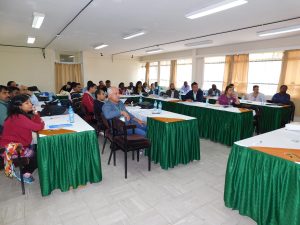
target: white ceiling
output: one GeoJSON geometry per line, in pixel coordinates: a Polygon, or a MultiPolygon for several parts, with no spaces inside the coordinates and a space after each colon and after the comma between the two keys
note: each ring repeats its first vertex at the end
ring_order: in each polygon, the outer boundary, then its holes
{"type": "MultiPolygon", "coordinates": [[[[51,43],[48,48],[63,51],[96,51],[91,47],[98,43],[104,43],[110,46],[99,51],[105,55],[109,55],[121,52],[169,42],[241,28],[300,16],[300,0],[249,0],[249,3],[229,10],[194,20],[186,19],[184,15],[216,2],[215,0],[114,0],[94,0],[67,28],[62,34],[51,43]],[[122,36],[140,29],[146,30],[148,34],[129,40],[123,40],[122,36]]],[[[65,0],[61,1],[55,0],[0,0],[0,44],[41,47],[45,47],[66,24],[87,4],[90,0],[65,0]],[[45,13],[46,17],[40,30],[31,28],[33,12],[45,13]],[[26,44],[27,36],[36,36],[36,41],[33,46],[26,44]]],[[[255,32],[297,24],[300,24],[300,19],[291,21],[220,35],[172,44],[159,46],[166,51],[174,51],[188,49],[183,43],[212,39],[214,43],[208,46],[215,46],[266,39],[257,36],[255,32]]],[[[139,56],[145,55],[145,49],[131,52],[125,54],[139,56]]],[[[291,35],[300,34],[299,32],[273,37],[274,38],[291,35]]]]}

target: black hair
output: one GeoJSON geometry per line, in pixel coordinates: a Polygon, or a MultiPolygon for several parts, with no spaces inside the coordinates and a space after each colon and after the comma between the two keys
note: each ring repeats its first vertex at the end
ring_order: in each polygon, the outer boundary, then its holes
{"type": "Polygon", "coordinates": [[[281,84],[280,89],[283,87],[289,88],[288,87],[287,85],[282,85],[281,84]]]}
{"type": "Polygon", "coordinates": [[[111,83],[111,81],[110,80],[106,80],[105,83],[111,83]]]}
{"type": "Polygon", "coordinates": [[[71,84],[72,89],[79,85],[80,85],[80,83],[74,82],[72,82],[72,86],[71,84]]]}
{"type": "Polygon", "coordinates": [[[18,91],[21,90],[17,87],[9,87],[7,88],[10,94],[11,93],[14,91],[18,91]]]}
{"type": "Polygon", "coordinates": [[[3,90],[7,91],[8,90],[7,86],[1,85],[0,86],[0,92],[4,91],[3,90]]]}
{"type": "Polygon", "coordinates": [[[95,85],[97,84],[92,83],[88,84],[87,89],[88,90],[89,90],[94,87],[98,85],[95,85]]]}
{"type": "Polygon", "coordinates": [[[230,83],[232,84],[230,84],[227,86],[234,87],[234,84],[230,83]]]}
{"type": "Polygon", "coordinates": [[[143,85],[142,84],[142,82],[141,81],[137,81],[136,85],[136,89],[137,89],[139,84],[143,85]]]}
{"type": "Polygon", "coordinates": [[[67,91],[68,93],[69,89],[68,90],[67,85],[66,85],[62,86],[62,87],[59,92],[61,92],[63,89],[63,91],[67,91]]]}
{"type": "Polygon", "coordinates": [[[10,85],[16,81],[8,81],[7,84],[8,88],[10,86],[12,86],[10,85]]]}
{"type": "Polygon", "coordinates": [[[260,87],[258,85],[254,85],[253,87],[253,91],[254,89],[260,87]]]}
{"type": "Polygon", "coordinates": [[[18,95],[12,98],[9,105],[8,106],[8,111],[7,109],[8,115],[8,117],[6,118],[13,116],[13,115],[17,115],[21,114],[26,116],[26,117],[30,118],[31,114],[27,113],[26,113],[20,109],[20,106],[25,102],[29,100],[31,98],[27,95],[21,94],[22,95],[18,95]]]}
{"type": "Polygon", "coordinates": [[[97,100],[97,96],[101,93],[105,94],[105,92],[101,89],[97,89],[95,93],[95,97],[97,100]]]}
{"type": "Polygon", "coordinates": [[[92,83],[94,82],[90,80],[87,82],[87,86],[94,84],[92,83]]]}
{"type": "Polygon", "coordinates": [[[197,82],[193,82],[191,85],[193,88],[194,85],[198,85],[198,83],[197,82]]]}
{"type": "Polygon", "coordinates": [[[117,87],[122,88],[122,85],[124,88],[124,82],[119,83],[119,86],[117,87]]]}

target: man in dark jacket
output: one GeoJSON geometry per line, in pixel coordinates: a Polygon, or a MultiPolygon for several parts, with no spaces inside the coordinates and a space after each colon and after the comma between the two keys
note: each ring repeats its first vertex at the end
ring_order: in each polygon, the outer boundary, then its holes
{"type": "Polygon", "coordinates": [[[193,82],[192,85],[192,90],[188,92],[185,96],[185,100],[191,102],[202,102],[203,100],[203,92],[202,90],[198,88],[198,84],[195,82],[193,82]]]}
{"type": "Polygon", "coordinates": [[[168,97],[175,98],[179,98],[179,91],[176,90],[175,87],[174,83],[170,83],[170,87],[169,90],[166,91],[166,95],[168,95],[168,97]]]}

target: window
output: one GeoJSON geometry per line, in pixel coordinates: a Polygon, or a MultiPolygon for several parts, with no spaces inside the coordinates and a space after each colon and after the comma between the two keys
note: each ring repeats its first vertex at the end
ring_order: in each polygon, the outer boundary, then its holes
{"type": "Polygon", "coordinates": [[[170,79],[170,71],[171,67],[170,69],[171,62],[169,61],[161,61],[160,64],[160,78],[159,85],[163,87],[169,87],[170,79]]]}
{"type": "Polygon", "coordinates": [[[149,72],[149,82],[150,84],[158,81],[158,62],[152,62],[150,63],[149,72]]]}
{"type": "Polygon", "coordinates": [[[181,88],[183,85],[184,81],[187,81],[189,85],[191,85],[192,79],[192,59],[180,59],[182,60],[177,60],[177,71],[176,82],[175,86],[178,88],[181,88]]]}
{"type": "Polygon", "coordinates": [[[279,80],[281,71],[282,58],[283,54],[282,52],[271,52],[269,53],[261,53],[249,54],[249,64],[248,79],[248,83],[247,92],[250,93],[252,92],[253,85],[259,85],[260,89],[260,92],[266,95],[272,95],[276,93],[279,80]]]}
{"type": "Polygon", "coordinates": [[[225,60],[225,56],[222,56],[218,57],[206,57],[204,60],[204,77],[203,90],[207,90],[211,88],[212,84],[216,84],[217,88],[222,91],[224,74],[225,60]]]}
{"type": "Polygon", "coordinates": [[[144,65],[140,66],[140,67],[138,71],[138,81],[146,82],[145,81],[146,71],[146,67],[147,66],[144,65]]]}

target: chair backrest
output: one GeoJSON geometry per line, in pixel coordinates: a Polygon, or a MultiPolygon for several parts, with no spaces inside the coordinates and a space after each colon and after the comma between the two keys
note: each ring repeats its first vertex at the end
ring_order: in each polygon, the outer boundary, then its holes
{"type": "Polygon", "coordinates": [[[125,122],[124,122],[117,117],[116,117],[112,119],[112,123],[113,135],[116,136],[116,135],[118,136],[123,135],[127,136],[127,131],[125,122]]]}

